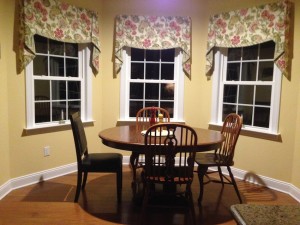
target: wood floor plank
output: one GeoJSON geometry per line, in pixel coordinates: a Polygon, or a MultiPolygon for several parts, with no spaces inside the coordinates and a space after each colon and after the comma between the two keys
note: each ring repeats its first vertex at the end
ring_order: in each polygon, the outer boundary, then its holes
{"type": "MultiPolygon", "coordinates": [[[[141,205],[132,200],[131,183],[131,172],[128,166],[124,166],[123,175],[122,203],[117,205],[116,190],[116,179],[115,175],[106,173],[102,174],[97,173],[89,174],[85,192],[81,193],[78,203],[73,203],[77,178],[76,173],[70,174],[15,190],[10,193],[0,201],[0,225],[35,225],[86,224],[100,224],[109,225],[118,224],[135,225],[139,224],[141,205]]],[[[231,205],[239,203],[233,187],[226,185],[223,189],[220,184],[211,183],[205,186],[202,207],[198,207],[197,202],[199,191],[199,183],[196,175],[192,187],[193,195],[196,213],[197,225],[213,225],[217,224],[228,225],[234,225],[235,223],[229,209],[231,205]]],[[[286,194],[246,182],[238,180],[237,183],[244,203],[269,204],[299,204],[296,200],[286,194]]],[[[147,215],[147,220],[145,224],[150,225],[164,224],[165,225],[182,225],[184,220],[184,215],[174,212],[154,211],[150,209],[147,215]]]]}

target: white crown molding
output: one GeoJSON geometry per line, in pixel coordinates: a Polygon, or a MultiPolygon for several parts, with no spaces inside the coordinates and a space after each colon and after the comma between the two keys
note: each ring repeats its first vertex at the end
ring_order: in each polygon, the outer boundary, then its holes
{"type": "MultiPolygon", "coordinates": [[[[0,187],[0,200],[12,191],[19,188],[57,177],[72,173],[77,171],[77,163],[70,164],[43,171],[11,179],[5,183],[0,187]]],[[[256,184],[266,186],[271,189],[279,191],[288,194],[300,203],[300,189],[289,183],[278,180],[264,176],[257,175],[250,171],[246,171],[232,167],[232,172],[234,176],[238,179],[244,180],[256,184]]],[[[130,157],[125,155],[123,158],[123,164],[128,166],[130,157]]],[[[224,174],[228,173],[225,169],[224,174]]]]}

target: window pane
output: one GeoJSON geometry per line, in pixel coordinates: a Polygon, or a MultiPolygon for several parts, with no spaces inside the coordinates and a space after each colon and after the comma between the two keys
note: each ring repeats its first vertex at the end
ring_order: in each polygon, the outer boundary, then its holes
{"type": "Polygon", "coordinates": [[[175,49],[165,49],[167,50],[162,50],[161,53],[161,61],[164,62],[174,62],[175,56],[175,49]]]}
{"type": "Polygon", "coordinates": [[[229,48],[228,51],[228,61],[232,61],[241,60],[241,48],[229,48]]]}
{"type": "Polygon", "coordinates": [[[158,101],[145,101],[145,107],[158,107],[159,106],[158,101]]]}
{"type": "Polygon", "coordinates": [[[253,104],[253,98],[254,90],[254,86],[246,85],[240,85],[239,88],[239,103],[242,104],[253,104]]]}
{"type": "Polygon", "coordinates": [[[228,63],[227,68],[226,80],[229,81],[237,81],[239,80],[240,68],[240,63],[228,63]]]}
{"type": "Polygon", "coordinates": [[[237,97],[237,85],[224,85],[223,103],[224,102],[231,103],[236,103],[237,97]]]}
{"type": "Polygon", "coordinates": [[[50,98],[50,81],[46,80],[35,80],[34,82],[34,86],[35,100],[49,100],[50,98]]]}
{"type": "Polygon", "coordinates": [[[129,117],[136,117],[136,113],[142,108],[143,108],[143,102],[141,101],[130,101],[129,104],[129,117]]]}
{"type": "Polygon", "coordinates": [[[66,55],[67,56],[77,57],[78,55],[78,46],[77,44],[69,43],[65,43],[65,47],[66,55]]]}
{"type": "Polygon", "coordinates": [[[66,114],[66,101],[61,101],[57,102],[53,102],[52,105],[52,121],[66,120],[67,119],[66,114]]]}
{"type": "Polygon", "coordinates": [[[252,60],[257,59],[258,53],[258,45],[252,45],[254,46],[244,47],[243,50],[243,60],[252,60]]]}
{"type": "Polygon", "coordinates": [[[66,99],[66,81],[52,81],[52,99],[55,100],[59,100],[66,99]]]}
{"type": "Polygon", "coordinates": [[[166,84],[161,84],[161,99],[164,100],[174,100],[174,87],[175,87],[174,83],[170,83],[166,84]]]}
{"type": "Polygon", "coordinates": [[[165,109],[169,112],[170,116],[170,118],[173,118],[174,116],[174,111],[173,113],[174,109],[174,102],[167,102],[161,101],[160,107],[165,109]]]}
{"type": "Polygon", "coordinates": [[[255,62],[247,62],[242,64],[242,71],[241,80],[244,81],[255,81],[256,79],[256,73],[257,63],[255,62]]]}
{"type": "Polygon", "coordinates": [[[48,122],[50,121],[50,102],[36,102],[35,105],[35,123],[48,122]]]}
{"type": "Polygon", "coordinates": [[[238,114],[242,116],[243,116],[243,124],[246,125],[252,125],[252,121],[253,107],[251,106],[238,106],[238,114]]]}
{"type": "Polygon", "coordinates": [[[68,84],[68,99],[80,99],[81,97],[81,91],[80,82],[78,81],[69,81],[68,84]]]}
{"type": "Polygon", "coordinates": [[[225,118],[228,114],[232,113],[236,113],[236,105],[230,104],[223,104],[223,111],[222,120],[223,122],[225,118]]]}
{"type": "Polygon", "coordinates": [[[161,67],[161,79],[164,80],[173,80],[174,78],[174,64],[162,64],[161,67]]]}
{"type": "Polygon", "coordinates": [[[78,60],[76,59],[66,59],[66,76],[69,77],[78,77],[78,60]]]}
{"type": "Polygon", "coordinates": [[[130,99],[143,99],[144,97],[144,84],[142,83],[130,83],[130,89],[129,91],[130,95],[130,99]]]}
{"type": "Polygon", "coordinates": [[[144,51],[143,49],[131,48],[131,61],[144,61],[144,51]]]}
{"type": "Polygon", "coordinates": [[[158,97],[159,89],[159,84],[153,83],[146,83],[146,86],[145,99],[158,99],[159,95],[158,97]]]}
{"type": "Polygon", "coordinates": [[[36,53],[42,53],[46,54],[48,52],[47,47],[47,38],[41,37],[43,36],[36,35],[34,36],[35,44],[36,53]]]}
{"type": "Polygon", "coordinates": [[[50,76],[62,76],[63,78],[64,74],[64,59],[62,58],[54,57],[50,57],[50,76]]]}
{"type": "Polygon", "coordinates": [[[57,41],[49,39],[49,53],[55,55],[64,55],[64,43],[62,42],[57,41]]]}
{"type": "Polygon", "coordinates": [[[275,44],[273,41],[269,41],[269,42],[262,43],[260,46],[260,53],[259,55],[260,59],[272,59],[274,58],[275,44]]]}
{"type": "Polygon", "coordinates": [[[144,64],[142,63],[131,63],[131,79],[143,79],[144,77],[144,64]]]}
{"type": "Polygon", "coordinates": [[[48,76],[48,63],[47,56],[41,56],[37,55],[33,60],[33,72],[34,74],[32,75],[43,75],[48,76]]]}
{"type": "Polygon", "coordinates": [[[273,72],[274,62],[261,62],[259,63],[258,80],[263,81],[272,81],[273,79],[273,72]]]}
{"type": "Polygon", "coordinates": [[[71,114],[75,112],[80,112],[81,110],[81,101],[69,101],[68,104],[68,113],[71,114]]]}
{"type": "Polygon", "coordinates": [[[255,104],[258,105],[265,105],[270,106],[271,104],[271,94],[272,88],[271,86],[267,86],[263,85],[265,86],[258,86],[256,87],[256,91],[255,104]]]}
{"type": "Polygon", "coordinates": [[[254,126],[263,127],[268,128],[269,126],[270,113],[270,109],[268,108],[259,107],[255,107],[254,126]]]}
{"type": "Polygon", "coordinates": [[[146,79],[159,79],[159,64],[155,63],[147,63],[146,66],[146,79]]]}
{"type": "Polygon", "coordinates": [[[147,50],[146,53],[146,61],[160,61],[160,50],[147,50]]]}

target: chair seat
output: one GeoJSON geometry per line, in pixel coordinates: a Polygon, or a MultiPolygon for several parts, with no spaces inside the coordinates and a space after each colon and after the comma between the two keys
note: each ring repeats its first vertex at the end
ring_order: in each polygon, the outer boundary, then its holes
{"type": "Polygon", "coordinates": [[[151,176],[147,178],[149,181],[156,182],[166,183],[169,182],[174,184],[179,183],[179,184],[181,183],[185,183],[192,182],[192,179],[190,178],[179,177],[175,177],[171,180],[163,176],[158,177],[154,176],[151,176]]]}
{"type": "MultiPolygon", "coordinates": [[[[172,172],[172,176],[168,176],[167,174],[167,170],[165,166],[161,167],[162,166],[152,166],[153,170],[152,175],[143,178],[145,179],[152,182],[160,182],[165,183],[169,182],[177,184],[192,182],[193,178],[192,177],[192,175],[187,177],[188,173],[186,169],[187,168],[173,168],[172,172]]],[[[159,164],[162,165],[164,165],[164,163],[159,164]]],[[[144,170],[143,172],[143,177],[144,175],[144,170]]]]}
{"type": "Polygon", "coordinates": [[[116,153],[90,153],[85,157],[84,157],[82,161],[83,171],[86,169],[90,172],[94,171],[96,172],[100,170],[100,171],[105,172],[114,172],[122,168],[122,161],[123,157],[122,154],[116,153]]]}
{"type": "Polygon", "coordinates": [[[208,167],[215,166],[231,166],[235,163],[233,161],[229,165],[227,162],[228,157],[225,156],[220,154],[210,153],[197,153],[195,158],[195,162],[201,167],[202,166],[208,167]]]}

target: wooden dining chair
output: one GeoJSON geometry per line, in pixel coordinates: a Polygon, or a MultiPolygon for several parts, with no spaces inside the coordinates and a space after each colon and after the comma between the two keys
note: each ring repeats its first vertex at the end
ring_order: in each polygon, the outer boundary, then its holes
{"type": "Polygon", "coordinates": [[[236,183],[230,167],[234,165],[234,161],[233,160],[235,151],[235,147],[241,130],[242,124],[242,119],[238,114],[230,113],[225,119],[222,128],[221,132],[225,137],[225,141],[223,142],[221,147],[213,152],[207,153],[197,153],[195,158],[195,162],[199,165],[197,170],[200,186],[200,192],[198,200],[200,206],[202,201],[204,190],[204,184],[211,182],[215,182],[222,183],[222,187],[225,184],[229,184],[233,185],[240,202],[242,204],[242,200],[236,183]],[[230,179],[223,174],[221,167],[226,167],[229,173],[230,179]],[[208,175],[218,172],[220,179],[213,179],[208,175]],[[208,171],[208,167],[217,167],[218,171],[208,171]],[[204,177],[208,177],[208,181],[204,183],[204,177]]]}
{"type": "Polygon", "coordinates": [[[144,186],[144,195],[143,199],[141,223],[145,222],[146,208],[151,207],[180,208],[185,210],[190,216],[192,224],[195,224],[195,214],[191,187],[193,180],[193,173],[195,154],[197,143],[197,135],[194,129],[184,124],[170,123],[158,124],[153,126],[148,129],[145,135],[145,164],[142,175],[144,186]],[[158,190],[158,186],[163,187],[162,190],[158,190]]]}
{"type": "MultiPolygon", "coordinates": [[[[151,125],[156,124],[159,122],[159,115],[161,114],[162,118],[162,122],[170,122],[170,115],[169,113],[166,109],[158,107],[145,107],[141,109],[136,113],[136,126],[137,132],[141,132],[147,130],[151,125]]],[[[130,157],[130,163],[132,168],[133,176],[132,188],[134,195],[136,194],[137,186],[138,185],[136,181],[137,179],[137,170],[138,168],[142,168],[144,165],[144,155],[140,154],[136,152],[132,152],[131,156],[130,157]]]]}
{"type": "Polygon", "coordinates": [[[78,202],[79,197],[81,188],[84,189],[87,181],[88,172],[95,172],[116,173],[117,193],[117,198],[118,202],[121,202],[122,178],[122,162],[123,158],[122,154],[116,153],[88,153],[88,148],[87,141],[83,125],[80,116],[79,111],[70,115],[69,118],[70,119],[72,128],[75,145],[77,160],[77,166],[78,170],[77,175],[77,186],[76,191],[75,198],[74,202],[78,202]],[[84,174],[83,181],[82,178],[82,174],[84,174]]]}

